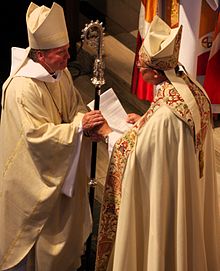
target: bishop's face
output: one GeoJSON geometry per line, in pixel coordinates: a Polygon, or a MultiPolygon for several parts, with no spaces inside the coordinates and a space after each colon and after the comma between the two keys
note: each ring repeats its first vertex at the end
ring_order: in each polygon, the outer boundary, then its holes
{"type": "Polygon", "coordinates": [[[52,73],[56,71],[63,70],[67,67],[68,61],[70,57],[69,50],[68,52],[69,46],[69,44],[68,44],[61,47],[50,49],[45,51],[40,57],[40,63],[47,69],[49,73],[52,73]]]}
{"type": "Polygon", "coordinates": [[[154,85],[156,85],[164,81],[166,78],[164,74],[162,74],[162,72],[152,68],[149,65],[148,67],[140,57],[137,63],[137,66],[142,74],[142,76],[144,81],[154,85]]]}

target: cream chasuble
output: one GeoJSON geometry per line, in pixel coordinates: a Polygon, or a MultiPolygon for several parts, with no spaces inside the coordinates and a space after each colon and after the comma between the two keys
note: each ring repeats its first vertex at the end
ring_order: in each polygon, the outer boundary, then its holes
{"type": "Polygon", "coordinates": [[[167,83],[162,84],[150,108],[135,126],[116,142],[112,155],[107,176],[101,213],[97,250],[96,271],[220,271],[220,234],[219,215],[217,201],[216,175],[212,128],[210,124],[210,105],[205,95],[197,86],[185,78],[187,83],[195,98],[194,103],[200,110],[201,129],[196,135],[194,121],[188,106],[173,86],[167,83]]]}
{"type": "Polygon", "coordinates": [[[78,268],[80,264],[85,242],[91,231],[91,217],[88,196],[88,179],[85,167],[90,147],[90,141],[83,137],[75,179],[73,197],[66,197],[61,191],[65,178],[71,166],[74,151],[79,143],[78,139],[79,129],[83,114],[87,111],[77,90],[73,88],[71,75],[67,69],[59,74],[58,80],[50,80],[38,78],[22,77],[22,69],[18,75],[12,78],[4,94],[3,109],[1,118],[0,139],[1,150],[0,163],[0,170],[1,174],[0,187],[0,271],[9,268],[20,262],[34,247],[35,253],[35,265],[30,266],[28,271],[58,271],[62,270],[71,271],[78,268]]]}

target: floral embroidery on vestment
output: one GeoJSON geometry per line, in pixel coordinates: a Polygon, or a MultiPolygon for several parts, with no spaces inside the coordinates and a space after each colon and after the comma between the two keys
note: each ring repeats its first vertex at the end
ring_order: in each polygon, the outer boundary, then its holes
{"type": "Polygon", "coordinates": [[[176,89],[170,83],[166,82],[162,84],[148,110],[136,124],[116,142],[112,154],[107,175],[100,219],[99,233],[97,246],[96,265],[96,271],[105,271],[107,268],[108,262],[113,248],[117,227],[118,216],[120,208],[121,196],[121,189],[123,176],[126,164],[129,156],[134,149],[137,137],[137,134],[141,132],[141,130],[153,114],[163,105],[168,106],[176,116],[186,123],[188,126],[194,139],[195,147],[195,151],[201,151],[204,141],[210,117],[210,107],[207,98],[201,90],[185,76],[183,78],[190,88],[200,109],[201,119],[201,131],[195,136],[195,127],[192,115],[187,105],[176,89]]]}

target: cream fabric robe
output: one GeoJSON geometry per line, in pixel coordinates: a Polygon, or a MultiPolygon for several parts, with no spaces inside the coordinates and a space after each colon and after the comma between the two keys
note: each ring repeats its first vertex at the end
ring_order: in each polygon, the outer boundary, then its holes
{"type": "MultiPolygon", "coordinates": [[[[209,118],[207,101],[203,103],[202,128],[201,134],[206,135],[203,143],[204,161],[203,177],[200,178],[200,167],[198,153],[195,149],[195,142],[190,128],[177,113],[187,111],[187,106],[183,106],[182,99],[175,96],[175,91],[171,86],[165,87],[165,91],[171,93],[167,95],[158,94],[157,98],[158,104],[153,107],[156,111],[150,109],[143,118],[151,117],[135,132],[135,127],[130,131],[117,143],[112,156],[115,165],[125,164],[125,171],[121,173],[122,169],[118,166],[116,170],[110,165],[107,178],[100,222],[96,267],[97,271],[220,271],[220,231],[216,181],[215,157],[213,145],[213,133],[209,118]],[[168,106],[169,100],[172,104],[172,96],[174,103],[174,107],[168,106]],[[127,153],[130,147],[131,151],[126,161],[127,153]],[[175,99],[181,101],[175,106],[175,99]],[[110,260],[105,263],[109,254],[110,260]],[[114,244],[111,250],[111,242],[114,244]],[[121,152],[122,156],[118,156],[121,152]]],[[[199,96],[196,88],[198,100],[205,100],[203,96],[199,96]]],[[[186,118],[192,124],[192,119],[186,118]]]]}
{"type": "MultiPolygon", "coordinates": [[[[218,271],[220,267],[219,262],[220,258],[218,230],[215,225],[216,205],[217,200],[216,196],[215,177],[213,170],[214,160],[214,153],[207,151],[205,158],[205,176],[201,180],[195,170],[198,166],[198,160],[194,151],[194,142],[187,126],[171,112],[165,105],[157,111],[149,121],[147,126],[138,137],[136,148],[129,158],[124,175],[122,185],[122,197],[117,228],[113,263],[109,265],[107,270],[148,271],[218,271]]],[[[206,140],[206,148],[210,150],[209,146],[213,144],[211,128],[210,127],[206,140]]]]}
{"type": "Polygon", "coordinates": [[[71,199],[60,192],[66,175],[71,165],[73,151],[77,143],[79,126],[86,109],[78,92],[73,88],[71,75],[66,68],[58,81],[50,83],[31,78],[19,77],[13,78],[6,90],[4,107],[1,118],[0,139],[1,152],[0,163],[0,270],[10,268],[22,260],[30,251],[32,247],[35,252],[35,265],[27,270],[49,271],[72,270],[80,266],[80,257],[83,252],[85,242],[91,230],[91,217],[88,199],[88,190],[87,186],[88,180],[85,167],[85,161],[88,154],[90,143],[87,139],[83,137],[73,196],[71,199]],[[63,114],[61,118],[58,111],[63,114]]]}

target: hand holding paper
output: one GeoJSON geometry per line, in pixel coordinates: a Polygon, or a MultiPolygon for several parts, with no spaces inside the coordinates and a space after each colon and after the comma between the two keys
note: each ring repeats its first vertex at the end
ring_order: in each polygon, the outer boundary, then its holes
{"type": "MultiPolygon", "coordinates": [[[[121,133],[121,134],[128,130],[132,125],[128,123],[127,124],[126,118],[127,120],[127,114],[121,104],[119,100],[114,92],[112,88],[110,88],[102,94],[100,96],[100,109],[104,117],[107,121],[112,130],[121,133]]],[[[94,101],[93,101],[88,104],[88,108],[93,109],[94,107],[94,101]]]]}

